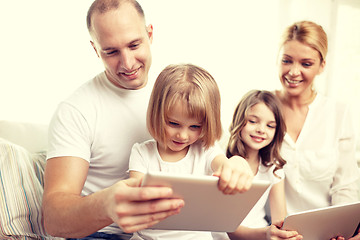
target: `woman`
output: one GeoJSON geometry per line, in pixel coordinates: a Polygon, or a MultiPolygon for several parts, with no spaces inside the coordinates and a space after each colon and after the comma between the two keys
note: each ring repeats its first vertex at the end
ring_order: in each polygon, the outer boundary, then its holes
{"type": "Polygon", "coordinates": [[[358,201],[358,195],[356,182],[359,176],[358,168],[355,157],[355,149],[356,145],[355,138],[354,123],[348,107],[316,92],[314,88],[314,78],[323,72],[326,63],[327,45],[327,36],[322,27],[312,22],[302,21],[289,26],[284,33],[281,46],[280,65],[279,77],[283,88],[275,92],[281,103],[287,130],[281,150],[282,157],[288,162],[284,167],[285,175],[285,189],[288,214],[311,209],[358,201]]]}

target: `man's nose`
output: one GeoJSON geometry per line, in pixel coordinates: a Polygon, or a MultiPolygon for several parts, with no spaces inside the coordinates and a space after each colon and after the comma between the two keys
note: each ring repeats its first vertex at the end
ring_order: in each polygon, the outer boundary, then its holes
{"type": "Polygon", "coordinates": [[[126,51],[121,52],[120,57],[120,65],[121,71],[130,72],[134,70],[133,68],[135,63],[135,60],[133,52],[131,51],[126,50],[126,51]]]}

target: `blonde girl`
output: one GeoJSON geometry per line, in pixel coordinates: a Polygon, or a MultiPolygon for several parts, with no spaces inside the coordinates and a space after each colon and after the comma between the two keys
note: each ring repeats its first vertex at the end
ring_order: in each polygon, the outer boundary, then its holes
{"type": "Polygon", "coordinates": [[[269,226],[265,216],[265,203],[269,197],[269,201],[272,221],[277,224],[285,218],[286,212],[284,186],[284,174],[282,169],[286,162],[280,155],[280,149],[285,132],[285,124],[282,115],[280,104],[275,95],[268,91],[253,90],[244,95],[235,110],[232,123],[230,127],[230,136],[227,151],[227,157],[240,156],[247,160],[255,176],[255,179],[268,181],[273,184],[264,195],[235,232],[228,235],[233,239],[302,239],[296,232],[279,230],[277,226],[273,225],[269,226]]]}
{"type": "MultiPolygon", "coordinates": [[[[179,174],[208,175],[214,175],[219,177],[219,189],[225,194],[234,194],[249,189],[253,175],[247,162],[238,155],[228,159],[220,147],[215,144],[221,137],[222,131],[220,117],[220,95],[218,87],[214,79],[206,70],[191,64],[169,65],[161,72],[156,81],[150,98],[147,115],[147,125],[150,133],[154,139],[140,144],[135,144],[132,150],[129,166],[130,178],[142,178],[147,171],[158,171],[179,174]]],[[[208,232],[179,231],[144,230],[135,233],[132,239],[152,239],[162,237],[168,239],[213,239],[212,233],[208,232]]]]}

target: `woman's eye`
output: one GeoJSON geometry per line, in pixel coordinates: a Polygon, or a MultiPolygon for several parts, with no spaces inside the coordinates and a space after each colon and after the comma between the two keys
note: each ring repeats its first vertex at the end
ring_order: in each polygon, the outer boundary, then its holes
{"type": "Polygon", "coordinates": [[[303,63],[301,64],[305,67],[309,67],[312,66],[312,63],[303,63]]]}
{"type": "Polygon", "coordinates": [[[286,64],[291,63],[291,61],[286,59],[282,59],[282,63],[286,64]]]}

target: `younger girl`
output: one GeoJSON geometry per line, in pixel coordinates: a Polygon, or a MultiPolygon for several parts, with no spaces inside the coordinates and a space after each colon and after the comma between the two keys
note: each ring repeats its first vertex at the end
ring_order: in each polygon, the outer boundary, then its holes
{"type": "Polygon", "coordinates": [[[280,149],[286,129],[277,98],[270,92],[266,91],[252,90],[243,97],[235,110],[232,123],[230,127],[230,137],[227,150],[227,157],[240,156],[246,159],[255,175],[255,179],[269,181],[274,185],[262,197],[244,220],[239,228],[233,233],[228,234],[233,239],[270,239],[270,237],[277,237],[295,239],[302,239],[296,232],[279,230],[275,225],[268,226],[265,216],[265,204],[269,196],[272,223],[281,221],[285,218],[286,212],[284,186],[284,174],[282,168],[286,162],[280,155],[280,149]]]}
{"type": "MultiPolygon", "coordinates": [[[[180,174],[207,175],[219,176],[219,189],[225,194],[232,194],[249,189],[252,181],[253,175],[247,162],[240,155],[227,159],[221,148],[214,144],[221,137],[222,131],[220,117],[220,95],[218,87],[212,76],[202,68],[189,64],[170,65],[161,72],[154,85],[147,112],[147,126],[154,139],[140,144],[135,144],[131,153],[129,165],[130,177],[142,178],[147,171],[157,171],[180,174]]],[[[212,233],[208,232],[182,231],[143,230],[135,233],[132,239],[213,239],[212,233]]]]}

